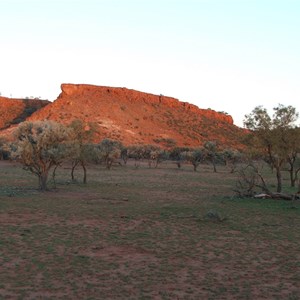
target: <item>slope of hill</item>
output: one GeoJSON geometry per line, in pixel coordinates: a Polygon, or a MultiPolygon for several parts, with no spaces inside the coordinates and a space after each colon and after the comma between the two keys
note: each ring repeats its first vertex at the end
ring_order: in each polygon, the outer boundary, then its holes
{"type": "Polygon", "coordinates": [[[32,99],[15,99],[3,97],[0,97],[0,130],[9,127],[10,125],[17,124],[24,121],[28,117],[34,112],[45,106],[49,104],[50,102],[46,100],[32,99]]]}
{"type": "Polygon", "coordinates": [[[198,147],[206,141],[216,140],[223,147],[242,148],[240,139],[244,134],[244,130],[234,125],[231,116],[211,110],[201,109],[194,105],[161,95],[154,95],[124,88],[118,88],[78,84],[61,84],[62,92],[54,102],[42,108],[30,116],[27,120],[52,120],[66,124],[75,119],[80,119],[86,122],[95,122],[99,127],[97,141],[107,138],[119,140],[126,145],[135,144],[158,144],[162,146],[172,140],[179,146],[198,147]]]}

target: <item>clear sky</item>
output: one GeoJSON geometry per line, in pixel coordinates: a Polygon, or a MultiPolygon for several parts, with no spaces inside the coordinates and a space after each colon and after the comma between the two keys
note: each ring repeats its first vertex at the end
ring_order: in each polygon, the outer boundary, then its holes
{"type": "Polygon", "coordinates": [[[300,113],[300,0],[43,0],[0,0],[0,91],[3,96],[22,97],[31,96],[54,100],[59,96],[61,83],[80,83],[131,88],[140,91],[169,96],[195,104],[201,108],[211,108],[217,111],[224,111],[233,116],[236,125],[241,126],[245,114],[250,113],[255,106],[262,105],[269,109],[280,103],[294,106],[300,113]]]}

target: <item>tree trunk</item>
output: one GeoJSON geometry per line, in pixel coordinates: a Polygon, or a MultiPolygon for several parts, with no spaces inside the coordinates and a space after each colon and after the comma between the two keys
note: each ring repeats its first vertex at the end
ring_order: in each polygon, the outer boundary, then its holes
{"type": "Polygon", "coordinates": [[[282,187],[282,180],[281,171],[279,167],[276,168],[277,185],[277,192],[280,193],[281,193],[282,187]]]}
{"type": "Polygon", "coordinates": [[[198,167],[200,163],[201,162],[192,162],[194,171],[196,172],[198,167]]]}
{"type": "MultiPolygon", "coordinates": [[[[114,162],[110,159],[109,158],[106,162],[106,167],[109,171],[110,170],[112,166],[112,162],[114,162]]],[[[149,166],[150,168],[150,165],[149,166]]]]}
{"type": "Polygon", "coordinates": [[[290,179],[291,187],[295,187],[296,177],[294,175],[294,164],[291,162],[289,162],[290,166],[289,172],[290,176],[290,179]]]}
{"type": "Polygon", "coordinates": [[[214,172],[217,172],[215,160],[215,158],[213,158],[212,161],[214,172]]]}
{"type": "Polygon", "coordinates": [[[237,166],[233,164],[231,167],[230,173],[233,174],[235,171],[236,167],[237,166]]]}
{"type": "Polygon", "coordinates": [[[75,169],[79,162],[80,161],[73,161],[72,163],[71,178],[73,182],[75,178],[74,177],[74,173],[75,169]]]}
{"type": "Polygon", "coordinates": [[[55,189],[56,187],[56,183],[55,179],[56,173],[56,169],[57,169],[59,165],[57,163],[57,166],[56,164],[52,174],[52,178],[54,186],[55,189]]]}
{"type": "Polygon", "coordinates": [[[297,178],[293,176],[293,173],[291,173],[291,187],[295,187],[296,180],[297,178]]]}
{"type": "Polygon", "coordinates": [[[43,191],[47,190],[47,183],[48,175],[48,171],[43,171],[39,176],[39,188],[43,191]]]}
{"type": "Polygon", "coordinates": [[[83,179],[83,183],[86,184],[87,182],[87,173],[85,165],[83,161],[81,161],[81,163],[84,173],[83,179]]]}

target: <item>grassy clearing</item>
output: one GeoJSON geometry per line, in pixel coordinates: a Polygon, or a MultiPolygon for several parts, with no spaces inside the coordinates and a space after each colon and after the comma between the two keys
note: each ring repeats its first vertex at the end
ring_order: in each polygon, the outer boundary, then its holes
{"type": "MultiPolygon", "coordinates": [[[[179,170],[170,164],[161,165],[158,169],[150,169],[143,164],[137,170],[130,164],[125,167],[117,167],[109,171],[100,166],[89,167],[88,185],[70,183],[70,169],[59,169],[57,176],[57,189],[42,194],[36,190],[36,179],[14,164],[0,162],[1,181],[0,186],[0,265],[0,299],[12,298],[27,299],[39,298],[48,299],[232,299],[300,299],[300,233],[298,229],[300,224],[300,209],[292,209],[289,202],[270,200],[238,199],[233,197],[232,187],[235,181],[235,175],[222,168],[215,174],[210,166],[201,166],[198,172],[193,172],[191,165],[179,170]],[[212,210],[227,218],[222,222],[215,222],[204,215],[212,210]]],[[[81,174],[78,170],[78,181],[81,174]]]]}

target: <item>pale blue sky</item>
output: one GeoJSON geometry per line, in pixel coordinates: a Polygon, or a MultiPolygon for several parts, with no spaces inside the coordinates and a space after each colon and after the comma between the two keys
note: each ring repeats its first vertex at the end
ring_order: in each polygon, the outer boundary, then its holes
{"type": "Polygon", "coordinates": [[[242,126],[243,117],[259,104],[271,109],[279,103],[294,105],[300,112],[300,0],[120,0],[0,0],[0,91],[3,96],[23,97],[34,96],[54,100],[59,96],[61,83],[86,83],[100,85],[126,87],[146,92],[174,97],[197,105],[201,108],[210,108],[220,111],[225,111],[232,115],[236,124],[242,126]]]}

